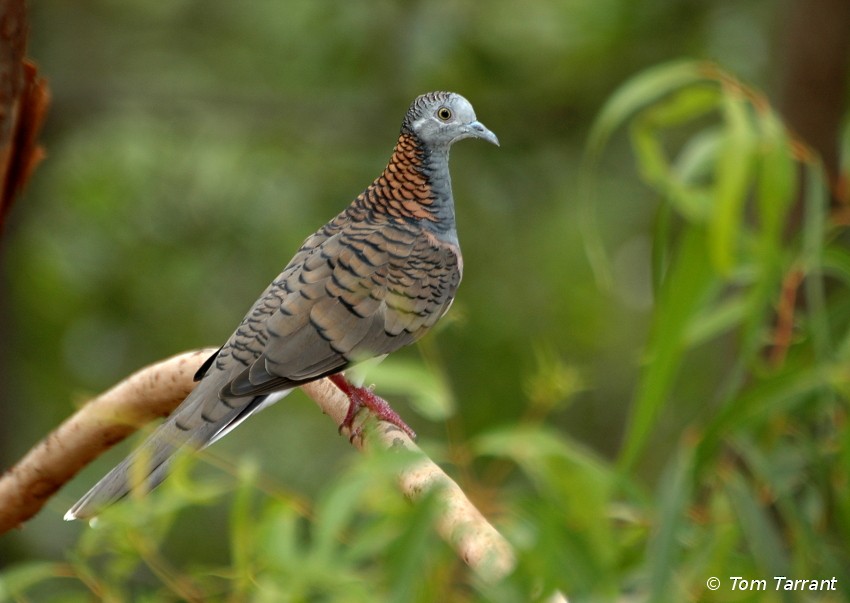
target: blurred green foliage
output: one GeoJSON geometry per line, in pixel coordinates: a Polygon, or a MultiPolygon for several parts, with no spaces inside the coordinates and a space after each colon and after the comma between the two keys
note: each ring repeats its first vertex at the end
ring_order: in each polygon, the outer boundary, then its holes
{"type": "Polygon", "coordinates": [[[847,426],[850,257],[844,232],[827,224],[825,188],[816,158],[798,151],[768,100],[735,77],[769,91],[777,74],[770,58],[776,3],[645,0],[481,2],[375,0],[367,3],[56,0],[31,6],[31,54],[49,78],[55,96],[44,140],[48,153],[2,238],[0,456],[8,466],[83,400],[145,364],[183,350],[220,343],[304,238],[340,209],[383,168],[408,101],[428,89],[452,89],[468,96],[503,148],[463,143],[453,153],[452,170],[466,271],[457,302],[436,333],[367,373],[421,435],[423,447],[449,470],[519,550],[519,570],[502,585],[482,585],[433,533],[434,501],[409,506],[391,480],[397,458],[356,456],[317,409],[294,394],[192,461],[187,458],[153,496],[114,507],[95,528],[60,522],[65,509],[127,450],[127,444],[89,467],[20,532],[0,539],[0,601],[541,601],[556,588],[576,599],[792,601],[780,593],[733,593],[727,577],[833,577],[844,587],[817,600],[847,600],[850,582],[850,437],[847,426]],[[777,339],[783,299],[797,295],[788,342],[777,339]],[[690,55],[713,57],[714,64],[668,60],[690,55]],[[710,575],[724,581],[716,593],[704,587],[710,575]]]}

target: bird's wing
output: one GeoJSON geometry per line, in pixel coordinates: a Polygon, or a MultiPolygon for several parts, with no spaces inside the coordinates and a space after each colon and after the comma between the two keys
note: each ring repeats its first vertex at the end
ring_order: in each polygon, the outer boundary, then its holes
{"type": "Polygon", "coordinates": [[[283,274],[277,285],[281,293],[279,307],[262,321],[246,319],[233,337],[234,349],[247,350],[253,342],[262,341],[264,348],[243,370],[223,387],[220,395],[224,400],[261,394],[310,381],[339,371],[360,360],[389,353],[416,340],[429,329],[450,306],[460,278],[458,250],[422,232],[418,227],[404,223],[384,223],[380,227],[367,225],[353,226],[330,237],[306,256],[296,270],[283,274]]]}

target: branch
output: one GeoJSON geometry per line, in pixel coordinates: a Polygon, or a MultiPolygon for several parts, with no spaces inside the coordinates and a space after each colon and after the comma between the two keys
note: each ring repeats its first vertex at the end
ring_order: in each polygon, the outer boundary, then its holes
{"type": "Polygon", "coordinates": [[[18,526],[35,515],[55,492],[78,472],[110,447],[126,438],[140,427],[157,418],[166,416],[194,389],[193,375],[202,362],[216,350],[208,349],[181,354],[141,369],[85,405],[27,453],[19,462],[0,477],[0,534],[18,526]]]}
{"type": "MultiPolygon", "coordinates": [[[[370,432],[368,438],[354,437],[352,443],[362,450],[372,443],[395,451],[401,448],[415,454],[415,459],[399,473],[398,480],[402,493],[411,500],[417,500],[436,487],[443,509],[437,524],[437,529],[441,537],[452,546],[464,562],[488,579],[496,581],[506,576],[514,569],[515,563],[514,553],[510,545],[469,500],[459,486],[412,441],[401,429],[387,422],[379,421],[376,428],[370,432]]],[[[342,423],[348,408],[348,398],[326,378],[300,387],[337,425],[342,423]]]]}
{"type": "MultiPolygon", "coordinates": [[[[34,516],[59,488],[99,455],[146,423],[169,414],[194,388],[193,375],[214,349],[204,349],[178,355],[142,369],[85,405],[26,454],[24,458],[0,478],[0,534],[5,532],[34,516]]],[[[444,510],[437,524],[437,530],[465,562],[487,580],[496,581],[509,574],[515,566],[515,557],[510,545],[469,501],[457,484],[434,463],[398,427],[380,421],[368,438],[354,437],[352,443],[361,450],[373,445],[397,449],[401,447],[416,454],[416,460],[400,472],[398,479],[403,493],[414,501],[436,487],[444,510]]],[[[302,386],[302,390],[339,426],[348,410],[348,398],[327,379],[302,386]]]]}
{"type": "Polygon", "coordinates": [[[0,4],[0,229],[14,201],[23,188],[34,169],[44,156],[44,152],[37,144],[37,137],[45,119],[49,100],[49,91],[46,81],[38,76],[36,66],[25,58],[26,47],[29,28],[25,0],[8,0],[0,4]]]}

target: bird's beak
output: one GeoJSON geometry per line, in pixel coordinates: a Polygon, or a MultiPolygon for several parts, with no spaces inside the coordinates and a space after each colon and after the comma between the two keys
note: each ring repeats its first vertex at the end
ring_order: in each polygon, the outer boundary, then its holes
{"type": "Polygon", "coordinates": [[[497,146],[500,146],[497,136],[480,122],[479,121],[475,121],[468,124],[467,128],[470,136],[482,139],[491,143],[497,146]]]}

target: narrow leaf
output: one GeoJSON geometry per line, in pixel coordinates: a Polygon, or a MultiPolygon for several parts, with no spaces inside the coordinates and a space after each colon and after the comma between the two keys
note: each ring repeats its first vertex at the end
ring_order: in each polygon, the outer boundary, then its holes
{"type": "Polygon", "coordinates": [[[725,122],[724,138],[718,158],[715,189],[715,202],[709,228],[709,241],[712,264],[721,275],[728,275],[733,269],[738,248],[740,231],[742,226],[745,203],[754,164],[755,136],[748,112],[748,104],[740,94],[733,91],[725,95],[722,103],[725,122]]]}
{"type": "Polygon", "coordinates": [[[597,156],[615,130],[621,127],[638,111],[666,96],[686,86],[705,79],[701,63],[690,61],[677,61],[644,71],[627,82],[617,90],[603,107],[593,125],[588,142],[588,152],[591,157],[597,156]]]}
{"type": "Polygon", "coordinates": [[[715,283],[707,260],[704,231],[697,228],[691,228],[684,235],[671,268],[661,290],[647,347],[645,366],[641,374],[619,464],[621,469],[626,469],[634,463],[648,439],[671,388],[679,368],[691,323],[707,293],[715,283]]]}
{"type": "Polygon", "coordinates": [[[673,569],[677,566],[679,548],[676,542],[687,519],[686,508],[692,495],[693,451],[683,446],[665,468],[658,491],[658,511],[655,534],[648,544],[647,558],[649,567],[650,587],[652,594],[649,600],[656,601],[670,600],[669,596],[671,588],[670,581],[673,569]]]}

